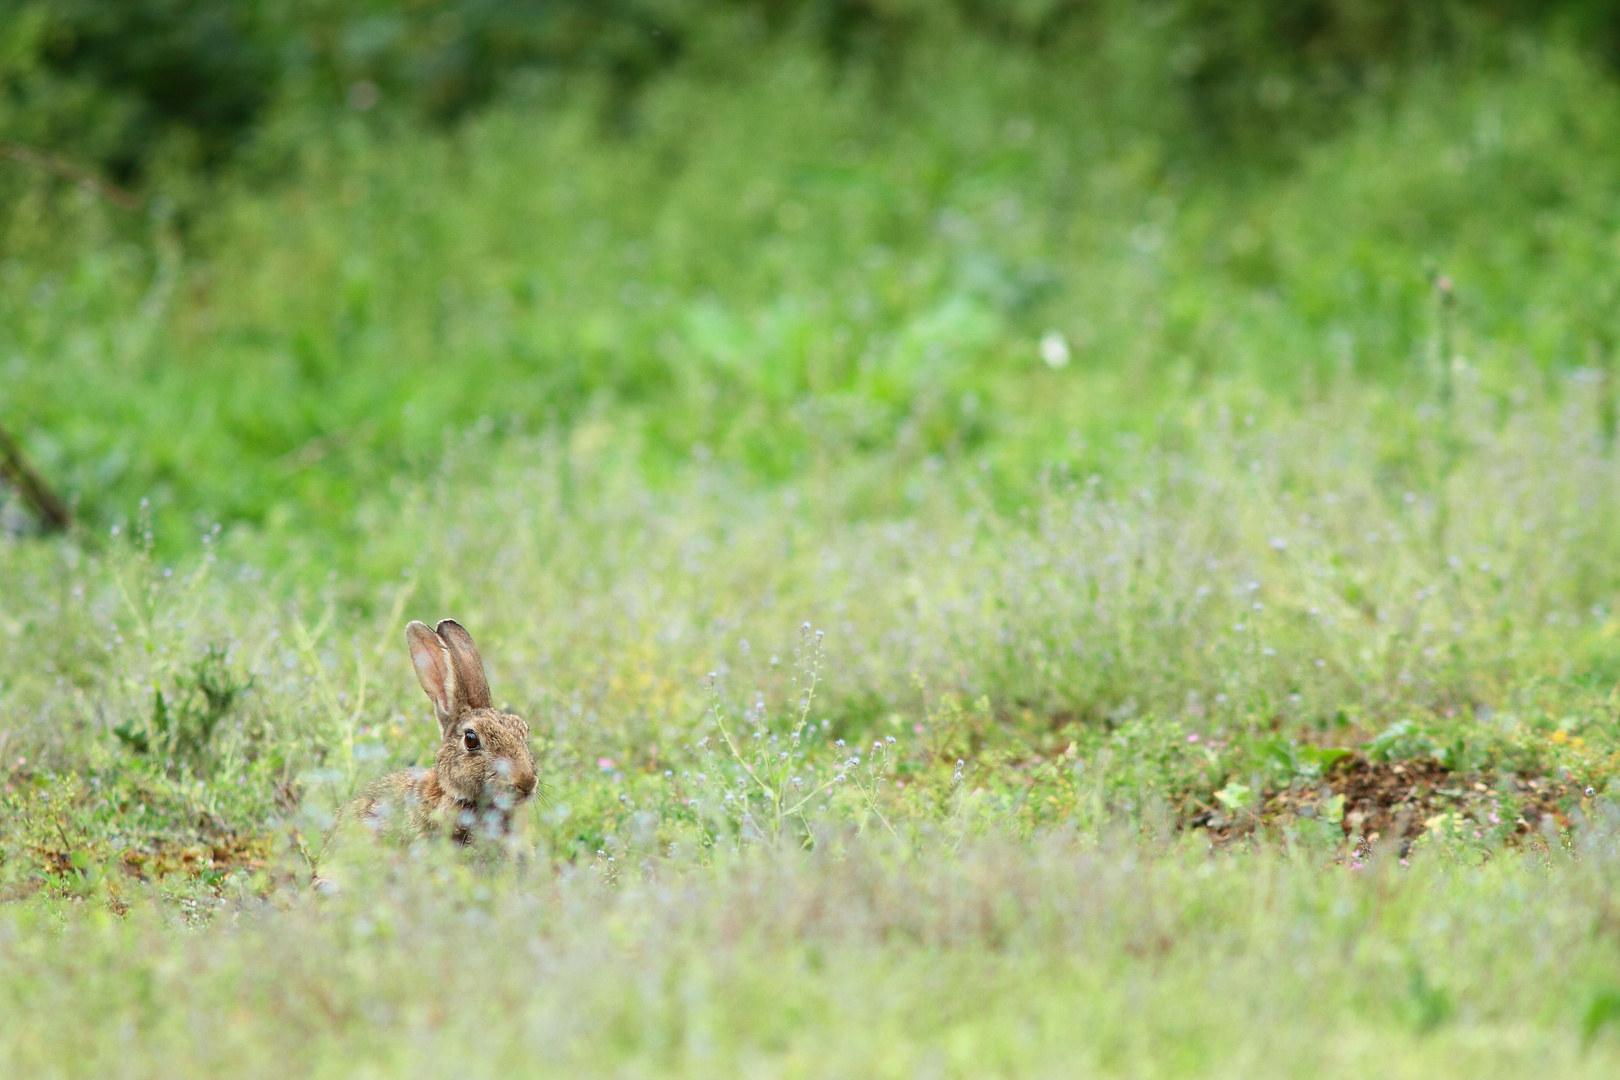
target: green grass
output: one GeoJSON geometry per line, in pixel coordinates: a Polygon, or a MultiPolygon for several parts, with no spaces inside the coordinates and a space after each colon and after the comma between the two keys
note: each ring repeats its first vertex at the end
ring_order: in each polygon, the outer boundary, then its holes
{"type": "Polygon", "coordinates": [[[376,883],[321,905],[261,906],[188,930],[183,912],[76,918],[60,929],[43,912],[5,912],[2,1061],[26,1075],[512,1075],[854,1076],[991,1075],[1514,1076],[1537,1070],[1603,1072],[1618,1054],[1602,1003],[1614,996],[1615,942],[1592,929],[1611,917],[1612,853],[1531,865],[1509,859],[1477,871],[1392,867],[1368,878],[1262,855],[1212,862],[1200,852],[1052,839],[1030,848],[1009,837],[902,852],[835,833],[841,855],[759,855],[700,867],[661,857],[645,879],[607,881],[596,868],[469,878],[464,869],[425,858],[376,866],[376,883]]]}
{"type": "Polygon", "coordinates": [[[0,302],[0,416],[78,505],[84,525],[66,538],[0,534],[0,1057],[12,1075],[344,1074],[1268,1075],[1601,1073],[1616,1044],[1613,801],[1620,793],[1620,563],[1612,344],[1620,98],[1611,80],[1554,40],[1508,42],[1495,62],[1418,68],[1288,160],[1238,161],[1192,145],[1173,110],[1106,76],[1130,51],[1104,63],[939,42],[892,86],[834,74],[786,44],[743,64],[690,60],[650,88],[630,129],[603,132],[592,101],[519,90],[448,135],[387,115],[320,118],[287,105],[225,176],[170,176],[140,220],[36,177],[6,207],[0,302]],[[448,614],[477,636],[497,698],[532,721],[546,788],[504,850],[392,849],[331,828],[335,809],[378,772],[430,759],[435,731],[402,649],[403,621],[448,614]],[[1411,851],[1386,835],[1358,853],[1355,808],[1331,799],[1340,752],[1385,766],[1433,758],[1451,785],[1411,851]],[[1557,807],[1536,818],[1518,780],[1555,790],[1557,807]],[[1043,363],[1039,341],[1059,333],[1070,363],[1043,363]]]}
{"type": "MultiPolygon", "coordinates": [[[[1031,61],[967,46],[946,47],[880,110],[859,80],[841,83],[789,49],[724,75],[675,75],[651,92],[634,135],[601,137],[587,103],[506,104],[447,138],[359,117],[316,128],[295,113],[261,137],[263,165],[292,177],[268,184],[250,161],[212,192],[183,195],[183,227],[138,221],[41,178],[8,218],[4,414],[97,526],[134,518],[139,498],[150,499],[165,551],[183,550],[212,521],[252,526],[251,559],[269,564],[326,539],[320,560],[347,567],[365,509],[397,477],[433,468],[449,428],[530,434],[596,417],[633,437],[654,476],[704,453],[772,482],[883,455],[899,477],[936,454],[949,463],[991,458],[1009,500],[1077,436],[1103,442],[1122,429],[1145,433],[1177,401],[1261,389],[1281,402],[1315,398],[1340,377],[1408,389],[1421,384],[1437,327],[1428,275],[1443,270],[1460,282],[1454,341],[1506,395],[1524,368],[1608,367],[1616,260],[1610,161],[1620,137],[1614,87],[1565,50],[1528,44],[1504,72],[1435,71],[1389,101],[1369,101],[1349,129],[1283,170],[1197,156],[1176,128],[1112,99],[1081,64],[1059,80],[1031,61]],[[1066,371],[1043,371],[1036,341],[1051,329],[1066,334],[1075,358],[1066,371]]],[[[898,483],[871,491],[873,513],[895,512],[898,483]]]]}

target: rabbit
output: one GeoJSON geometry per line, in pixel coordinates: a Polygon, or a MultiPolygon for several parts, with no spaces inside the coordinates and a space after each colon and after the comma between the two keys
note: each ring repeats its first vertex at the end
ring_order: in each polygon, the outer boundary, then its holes
{"type": "Polygon", "coordinates": [[[468,631],[452,619],[444,619],[433,629],[416,620],[406,626],[406,640],[418,681],[432,702],[442,736],[433,769],[410,769],[388,774],[373,782],[351,807],[357,816],[375,832],[387,827],[398,828],[410,839],[439,832],[449,823],[456,843],[469,844],[478,833],[503,835],[510,831],[513,810],[534,794],[537,786],[536,763],[528,743],[529,727],[519,716],[494,709],[481,658],[468,631]]]}

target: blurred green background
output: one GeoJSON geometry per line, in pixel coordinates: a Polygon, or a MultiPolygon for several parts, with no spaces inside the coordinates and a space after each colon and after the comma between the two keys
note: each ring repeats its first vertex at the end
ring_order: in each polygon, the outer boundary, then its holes
{"type": "Polygon", "coordinates": [[[1448,3],[1164,0],[421,0],[54,0],[8,5],[0,31],[0,418],[93,528],[149,523],[162,550],[184,551],[217,522],[244,556],[271,564],[392,574],[409,554],[357,541],[369,519],[464,437],[577,431],[586,419],[653,482],[712,458],[753,484],[843,474],[857,517],[904,510],[908,478],[943,466],[993,470],[997,497],[1014,510],[1042,468],[1081,457],[1103,472],[1119,432],[1171,439],[1186,402],[1228,401],[1250,412],[1321,400],[1346,381],[1405,395],[1432,382],[1442,336],[1504,402],[1550,372],[1613,370],[1620,257],[1620,4],[1599,0],[1448,3]],[[1442,309],[1436,275],[1454,279],[1456,304],[1442,309]]]}

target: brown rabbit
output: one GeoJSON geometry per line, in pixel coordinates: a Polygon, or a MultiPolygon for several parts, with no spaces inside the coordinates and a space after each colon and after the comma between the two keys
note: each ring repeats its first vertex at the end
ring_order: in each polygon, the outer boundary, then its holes
{"type": "Polygon", "coordinates": [[[500,835],[509,831],[513,809],[534,793],[537,781],[535,761],[528,744],[529,727],[519,716],[494,710],[482,660],[469,633],[454,620],[445,619],[434,630],[416,620],[406,626],[406,639],[418,681],[432,702],[442,735],[433,769],[409,769],[387,775],[372,783],[352,807],[373,831],[396,826],[412,837],[437,832],[449,823],[455,841],[468,844],[477,833],[500,835]]]}

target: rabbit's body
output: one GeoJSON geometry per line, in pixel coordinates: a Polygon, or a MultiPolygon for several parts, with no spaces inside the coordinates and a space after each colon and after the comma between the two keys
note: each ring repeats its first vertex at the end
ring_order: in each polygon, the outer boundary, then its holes
{"type": "Polygon", "coordinates": [[[442,734],[433,769],[407,769],[378,778],[350,808],[372,830],[399,830],[412,837],[448,830],[455,840],[466,844],[478,833],[503,834],[509,829],[513,810],[534,793],[537,783],[535,760],[528,746],[529,727],[519,716],[493,709],[482,662],[469,634],[454,620],[442,620],[434,630],[417,621],[407,625],[407,640],[418,680],[433,703],[442,734]]]}

